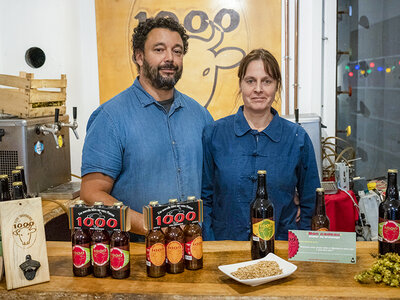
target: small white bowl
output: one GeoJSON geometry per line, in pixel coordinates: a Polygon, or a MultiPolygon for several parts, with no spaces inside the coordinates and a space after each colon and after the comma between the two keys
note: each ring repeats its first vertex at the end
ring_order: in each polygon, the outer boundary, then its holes
{"type": "Polygon", "coordinates": [[[217,268],[221,271],[233,279],[243,284],[254,286],[260,285],[269,282],[279,279],[284,278],[290,275],[296,271],[297,266],[287,261],[272,253],[270,253],[265,257],[260,259],[243,262],[234,264],[226,265],[222,265],[217,268]],[[282,270],[282,274],[273,276],[258,278],[242,280],[232,275],[231,273],[237,271],[238,268],[258,263],[261,261],[273,261],[277,262],[279,266],[282,270]]]}

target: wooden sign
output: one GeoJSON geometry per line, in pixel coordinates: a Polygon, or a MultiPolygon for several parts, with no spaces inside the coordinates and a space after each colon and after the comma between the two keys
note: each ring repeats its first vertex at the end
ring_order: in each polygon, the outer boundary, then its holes
{"type": "Polygon", "coordinates": [[[43,219],[42,206],[41,197],[36,198],[24,199],[0,202],[0,219],[4,262],[7,288],[8,290],[40,283],[45,282],[50,280],[47,252],[43,219]]]}

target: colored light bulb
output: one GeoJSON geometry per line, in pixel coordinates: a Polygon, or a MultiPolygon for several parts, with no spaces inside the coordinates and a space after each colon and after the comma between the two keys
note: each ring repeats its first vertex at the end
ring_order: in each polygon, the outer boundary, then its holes
{"type": "Polygon", "coordinates": [[[391,68],[387,67],[389,68],[386,68],[386,73],[390,73],[391,72],[391,68]]]}
{"type": "Polygon", "coordinates": [[[350,68],[347,64],[345,67],[346,70],[349,70],[350,68]]]}
{"type": "Polygon", "coordinates": [[[372,68],[376,67],[375,66],[374,62],[372,62],[368,65],[372,68]]]}
{"type": "Polygon", "coordinates": [[[362,76],[363,75],[365,74],[365,70],[361,70],[360,72],[362,76]]]}
{"type": "Polygon", "coordinates": [[[370,74],[372,72],[369,68],[369,70],[367,70],[367,73],[370,74]]]}
{"type": "Polygon", "coordinates": [[[348,75],[351,77],[353,77],[354,73],[353,75],[353,72],[349,72],[348,75]]]}
{"type": "Polygon", "coordinates": [[[360,66],[359,65],[355,65],[355,69],[358,70],[360,69],[360,66]]]}
{"type": "Polygon", "coordinates": [[[382,67],[378,67],[377,70],[379,71],[383,71],[383,68],[382,67]]]}

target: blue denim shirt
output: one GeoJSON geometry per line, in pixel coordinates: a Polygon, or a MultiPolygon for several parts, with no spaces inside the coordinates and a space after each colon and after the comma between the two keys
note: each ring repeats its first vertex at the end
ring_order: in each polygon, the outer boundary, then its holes
{"type": "Polygon", "coordinates": [[[312,142],[303,128],[299,125],[280,118],[276,110],[270,109],[274,115],[273,119],[267,128],[260,132],[251,129],[243,114],[243,106],[235,114],[219,120],[205,129],[203,139],[203,145],[205,153],[202,189],[202,198],[204,202],[204,212],[203,235],[205,240],[249,240],[250,232],[250,203],[255,198],[257,183],[257,170],[267,170],[267,189],[269,197],[274,205],[276,239],[287,240],[289,229],[310,229],[312,216],[315,204],[315,190],[320,185],[318,172],[312,142]],[[298,225],[296,222],[297,208],[293,200],[297,188],[299,196],[301,211],[301,219],[298,225]]]}
{"type": "Polygon", "coordinates": [[[173,103],[168,114],[162,106],[142,88],[137,78],[133,85],[99,107],[91,116],[87,125],[87,133],[83,149],[81,175],[96,172],[100,172],[115,179],[111,195],[138,212],[142,211],[143,206],[154,200],[164,203],[168,202],[168,198],[177,198],[183,200],[190,194],[200,198],[203,156],[202,137],[204,127],[213,121],[208,111],[193,99],[175,90],[173,103]]]}

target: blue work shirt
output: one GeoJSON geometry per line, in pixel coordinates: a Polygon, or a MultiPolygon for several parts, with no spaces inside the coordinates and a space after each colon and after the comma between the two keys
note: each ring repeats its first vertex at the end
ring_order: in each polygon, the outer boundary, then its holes
{"type": "Polygon", "coordinates": [[[187,196],[192,196],[200,197],[203,156],[202,137],[204,127],[214,121],[208,111],[193,99],[175,90],[174,95],[174,101],[168,113],[152,96],[145,91],[137,78],[133,85],[99,107],[91,116],[87,125],[87,133],[82,155],[82,165],[81,172],[83,176],[89,173],[100,172],[114,179],[111,195],[136,211],[141,212],[144,205],[148,205],[150,201],[158,201],[162,204],[167,203],[170,198],[185,200],[187,196]]]}
{"type": "Polygon", "coordinates": [[[257,170],[267,170],[267,189],[269,198],[274,205],[275,229],[275,238],[281,240],[288,240],[288,229],[305,229],[310,230],[315,203],[315,191],[320,185],[314,150],[310,138],[301,126],[281,118],[273,108],[270,109],[274,116],[267,128],[260,132],[251,129],[243,113],[243,106],[235,114],[219,120],[205,129],[203,139],[203,145],[205,153],[203,172],[202,197],[204,204],[204,212],[203,235],[205,240],[249,240],[250,234],[250,203],[255,199],[257,184],[257,170]],[[299,196],[301,212],[301,222],[296,223],[297,207],[293,200],[297,188],[299,196]]]}

